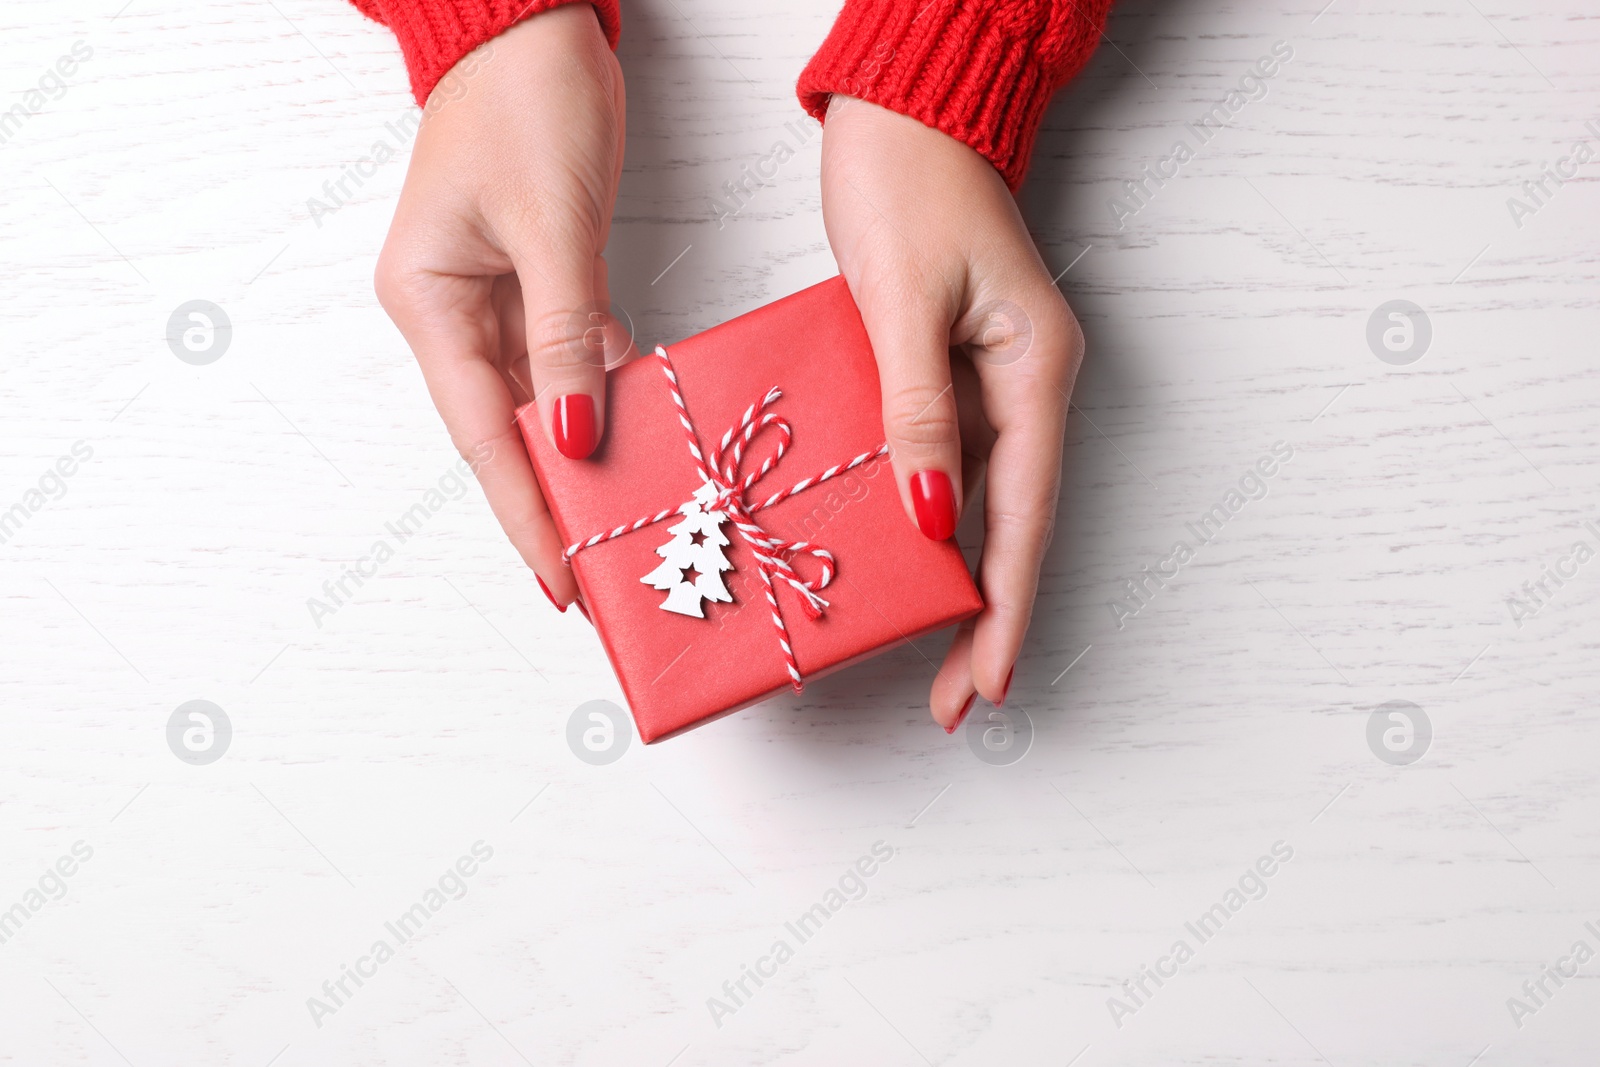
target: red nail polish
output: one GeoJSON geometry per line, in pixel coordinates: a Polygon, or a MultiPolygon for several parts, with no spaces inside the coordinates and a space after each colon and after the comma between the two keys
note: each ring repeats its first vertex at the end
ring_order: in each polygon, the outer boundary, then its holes
{"type": "Polygon", "coordinates": [[[590,615],[581,597],[575,599],[574,603],[586,621],[593,625],[590,615]]]}
{"type": "Polygon", "coordinates": [[[542,578],[535,574],[536,581],[544,594],[560,613],[566,613],[567,608],[559,603],[551,591],[542,578]]]}
{"type": "Polygon", "coordinates": [[[951,478],[942,471],[928,470],[915,473],[910,480],[910,491],[919,528],[924,535],[933,540],[946,540],[954,534],[957,518],[955,500],[951,478]]]}
{"type": "Polygon", "coordinates": [[[565,457],[572,459],[583,459],[590,455],[598,444],[596,412],[593,398],[586,394],[571,394],[557,398],[553,406],[552,417],[553,438],[557,448],[565,457]]]}
{"type": "Polygon", "coordinates": [[[968,698],[956,718],[950,726],[946,728],[947,734],[952,734],[961,726],[972,707],[975,701],[977,694],[973,693],[968,698]]]}
{"type": "Polygon", "coordinates": [[[1003,706],[1010,689],[1015,669],[1014,664],[1006,678],[997,707],[1003,706]]]}

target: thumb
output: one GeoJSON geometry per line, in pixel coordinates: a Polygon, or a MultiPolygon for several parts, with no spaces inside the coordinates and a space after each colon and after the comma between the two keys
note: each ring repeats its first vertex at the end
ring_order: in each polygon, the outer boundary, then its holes
{"type": "Polygon", "coordinates": [[[952,315],[934,299],[901,291],[887,294],[865,292],[860,307],[877,362],[882,392],[884,427],[896,478],[908,517],[929,538],[941,541],[954,535],[962,499],[961,456],[957,406],[952,386],[949,340],[952,315]]]}
{"type": "Polygon", "coordinates": [[[531,233],[507,235],[508,252],[517,275],[523,299],[530,382],[543,427],[556,449],[569,459],[580,460],[590,455],[600,443],[605,423],[605,370],[626,352],[625,335],[611,315],[605,268],[596,236],[577,220],[551,227],[534,226],[531,233]]]}

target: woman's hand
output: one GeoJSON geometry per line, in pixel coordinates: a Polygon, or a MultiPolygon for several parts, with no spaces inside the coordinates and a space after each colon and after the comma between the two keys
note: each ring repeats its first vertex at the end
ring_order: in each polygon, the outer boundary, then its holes
{"type": "Polygon", "coordinates": [[[1080,328],[1039,257],[1009,190],[995,168],[972,148],[909,117],[851,98],[832,98],[823,139],[822,190],[826,228],[836,259],[861,310],[879,365],[887,438],[906,515],[930,538],[951,537],[966,496],[988,466],[984,546],[977,576],[986,607],[960,628],[931,691],[933,718],[953,733],[977,694],[998,705],[1006,694],[1033,607],[1041,561],[1053,533],[1067,405],[1084,348],[1080,328]]]}
{"type": "Polygon", "coordinates": [[[624,358],[632,341],[611,320],[604,251],[620,174],[624,133],[624,97],[621,71],[590,5],[577,2],[540,13],[509,29],[463,61],[439,85],[452,91],[427,109],[375,280],[379,299],[414,351],[434,402],[460,454],[471,459],[486,497],[509,538],[561,611],[577,596],[576,584],[560,557],[562,547],[515,424],[514,410],[531,399],[537,399],[541,422],[559,451],[577,461],[592,452],[604,430],[604,369],[624,358]]]}

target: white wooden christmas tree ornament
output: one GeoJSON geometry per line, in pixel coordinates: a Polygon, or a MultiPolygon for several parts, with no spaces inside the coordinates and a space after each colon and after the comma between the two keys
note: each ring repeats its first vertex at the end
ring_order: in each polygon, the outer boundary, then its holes
{"type": "Polygon", "coordinates": [[[679,510],[684,519],[668,529],[673,538],[655,550],[664,562],[640,581],[668,593],[661,609],[697,618],[705,618],[701,601],[731,602],[732,598],[722,579],[722,573],[733,568],[722,551],[730,544],[721,527],[728,520],[725,512],[706,509],[718,496],[717,487],[705,482],[679,510]]]}

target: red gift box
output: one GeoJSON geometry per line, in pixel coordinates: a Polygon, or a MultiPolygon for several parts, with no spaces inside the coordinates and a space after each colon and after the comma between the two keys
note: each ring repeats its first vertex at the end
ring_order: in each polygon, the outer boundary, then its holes
{"type": "Polygon", "coordinates": [[[796,682],[790,667],[809,680],[974,615],[983,605],[955,542],[927,540],[904,514],[883,441],[880,392],[875,362],[863,322],[842,278],[836,278],[797,293],[611,372],[607,379],[608,418],[605,439],[588,460],[567,460],[550,445],[533,403],[518,409],[518,421],[563,544],[582,547],[568,553],[578,585],[643,738],[647,743],[761,701],[796,682]],[[747,510],[743,534],[734,520],[721,524],[728,568],[720,574],[732,601],[702,601],[703,619],[661,609],[672,593],[644,580],[672,562],[658,553],[687,515],[680,510],[706,485],[678,410],[680,396],[706,466],[722,471],[736,453],[739,462],[722,489],[761,476],[738,497],[747,510]],[[758,555],[748,533],[768,561],[782,562],[774,541],[807,543],[792,559],[796,579],[814,585],[826,569],[832,578],[815,600],[770,569],[781,630],[775,623],[758,555]],[[764,508],[763,503],[804,481],[807,487],[764,508]],[[815,478],[854,459],[857,465],[820,482],[815,478]],[[713,457],[731,429],[721,468],[713,457]]]}

